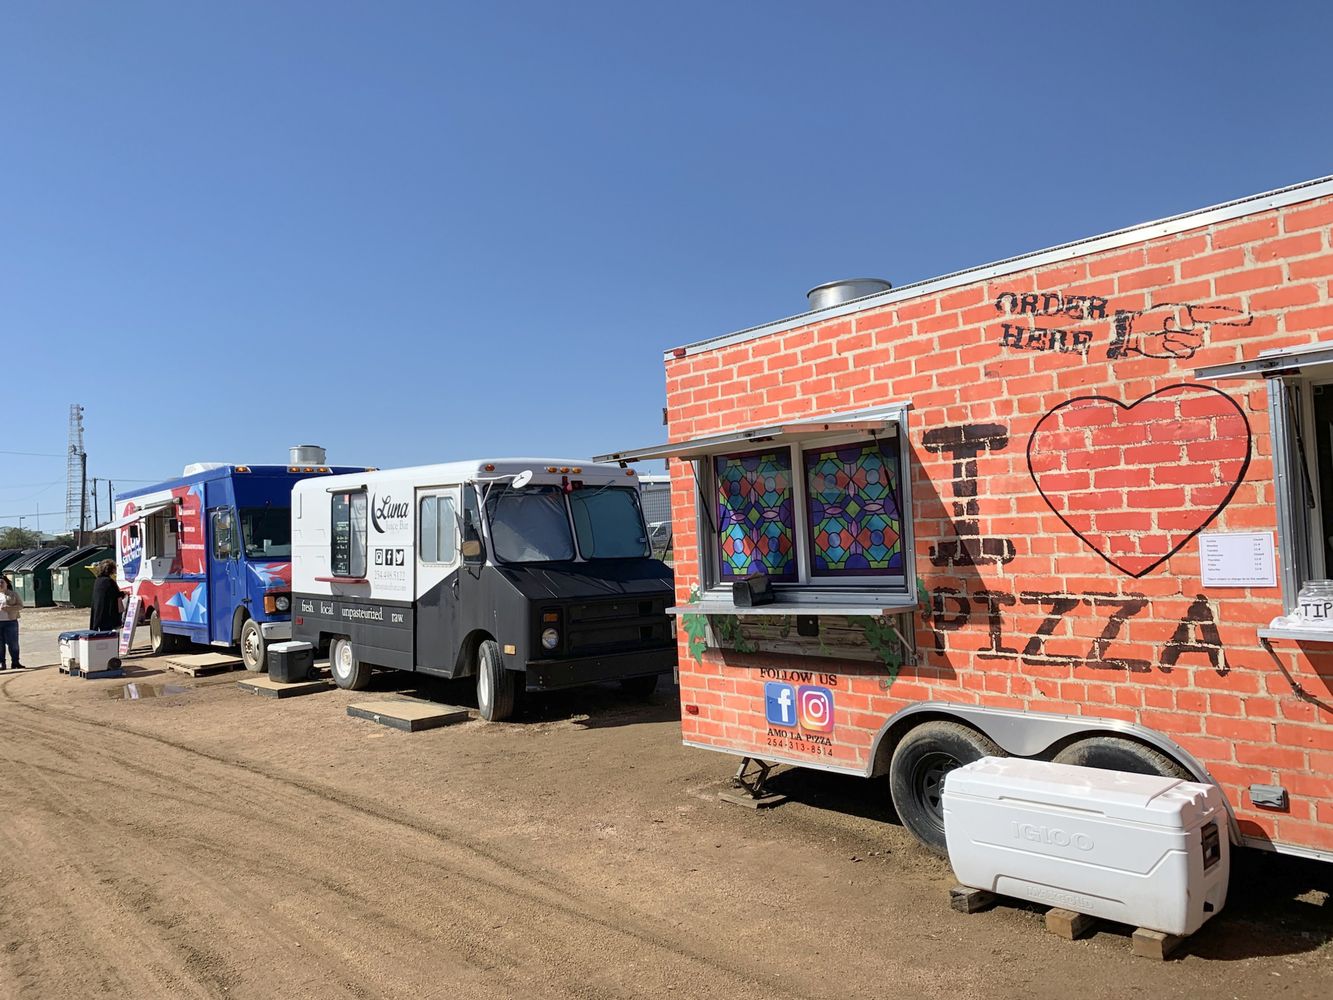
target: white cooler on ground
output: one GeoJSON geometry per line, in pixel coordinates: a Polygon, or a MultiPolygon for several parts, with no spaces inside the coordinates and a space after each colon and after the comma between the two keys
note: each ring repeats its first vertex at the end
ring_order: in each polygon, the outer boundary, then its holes
{"type": "Polygon", "coordinates": [[[110,631],[100,632],[86,631],[64,632],[58,638],[60,651],[61,669],[68,671],[75,668],[81,673],[92,673],[117,669],[122,665],[118,656],[119,644],[119,633],[110,631]]]}
{"type": "Polygon", "coordinates": [[[1188,935],[1223,908],[1229,876],[1228,814],[1219,788],[1202,783],[1014,758],[985,758],[948,773],[943,794],[944,821],[949,860],[962,885],[1171,934],[1188,935]]]}

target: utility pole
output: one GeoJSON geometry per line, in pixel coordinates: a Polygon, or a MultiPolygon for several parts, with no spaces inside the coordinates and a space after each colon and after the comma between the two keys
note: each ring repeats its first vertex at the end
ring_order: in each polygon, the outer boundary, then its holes
{"type": "Polygon", "coordinates": [[[100,523],[98,504],[98,489],[97,491],[98,478],[94,477],[92,481],[92,488],[91,492],[93,511],[93,517],[92,530],[95,530],[100,523]]]}
{"type": "Polygon", "coordinates": [[[79,525],[79,529],[76,535],[76,545],[80,546],[84,545],[84,538],[87,527],[87,504],[88,498],[87,467],[87,459],[86,452],[80,451],[80,473],[81,479],[79,525]]]}

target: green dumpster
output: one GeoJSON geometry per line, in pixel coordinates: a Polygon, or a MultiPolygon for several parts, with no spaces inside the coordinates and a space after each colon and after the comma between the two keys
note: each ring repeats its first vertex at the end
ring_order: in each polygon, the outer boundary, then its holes
{"type": "Polygon", "coordinates": [[[78,607],[90,607],[96,565],[114,554],[111,547],[93,545],[79,548],[62,557],[51,566],[51,581],[52,599],[55,604],[78,607]]]}
{"type": "Polygon", "coordinates": [[[17,559],[25,551],[21,549],[0,549],[0,570],[2,570],[17,559]]]}
{"type": "Polygon", "coordinates": [[[3,571],[27,608],[52,606],[50,569],[52,564],[71,551],[67,545],[31,550],[3,571]]]}

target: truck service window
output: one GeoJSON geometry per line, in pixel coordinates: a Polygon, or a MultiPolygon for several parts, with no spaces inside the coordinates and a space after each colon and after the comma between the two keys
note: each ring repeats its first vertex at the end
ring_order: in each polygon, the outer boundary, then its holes
{"type": "Polygon", "coordinates": [[[358,492],[333,494],[331,498],[331,543],[330,566],[334,576],[356,578],[364,577],[366,569],[368,498],[363,490],[358,492]]]}
{"type": "Polygon", "coordinates": [[[266,507],[262,508],[241,508],[240,515],[246,558],[257,560],[280,558],[289,558],[291,554],[291,513],[288,507],[266,507]]]}
{"type": "Polygon", "coordinates": [[[648,538],[636,490],[608,486],[575,490],[568,496],[579,550],[584,559],[619,558],[642,558],[649,555],[648,538]]]}
{"type": "Polygon", "coordinates": [[[505,562],[544,562],[573,560],[575,553],[564,496],[558,487],[534,487],[518,491],[498,486],[487,499],[486,505],[491,537],[496,557],[505,562]]]}

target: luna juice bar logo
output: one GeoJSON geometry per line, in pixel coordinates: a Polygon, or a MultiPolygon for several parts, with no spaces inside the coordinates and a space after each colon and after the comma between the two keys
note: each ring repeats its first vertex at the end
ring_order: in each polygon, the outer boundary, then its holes
{"type": "MultiPolygon", "coordinates": [[[[410,511],[410,504],[405,501],[396,501],[388,494],[378,499],[372,494],[370,509],[370,515],[372,524],[378,533],[385,534],[386,530],[382,522],[386,521],[403,522],[408,518],[410,511]]],[[[393,524],[389,526],[395,528],[400,525],[393,524]]]]}

